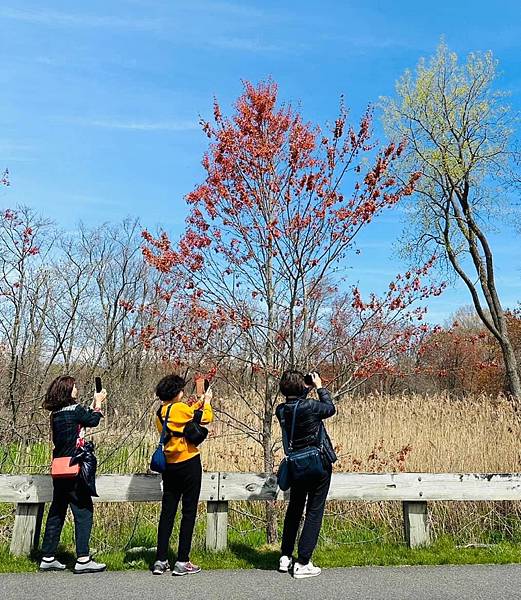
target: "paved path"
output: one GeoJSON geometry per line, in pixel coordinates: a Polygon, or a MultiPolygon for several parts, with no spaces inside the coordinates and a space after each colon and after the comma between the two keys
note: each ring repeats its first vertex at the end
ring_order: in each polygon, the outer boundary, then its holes
{"type": "Polygon", "coordinates": [[[472,566],[404,567],[375,567],[326,570],[320,577],[296,581],[289,576],[270,571],[251,570],[235,571],[207,571],[199,575],[176,578],[166,575],[160,577],[144,572],[112,572],[95,575],[74,575],[70,573],[24,574],[0,574],[0,597],[4,600],[158,600],[174,598],[185,600],[248,600],[252,599],[279,600],[349,600],[356,599],[379,600],[519,600],[521,596],[521,565],[490,566],[477,565],[472,566]]]}

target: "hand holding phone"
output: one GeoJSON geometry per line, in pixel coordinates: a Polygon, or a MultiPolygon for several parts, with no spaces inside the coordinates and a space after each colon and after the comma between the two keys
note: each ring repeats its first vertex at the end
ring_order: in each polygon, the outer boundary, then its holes
{"type": "Polygon", "coordinates": [[[203,396],[210,386],[210,384],[209,380],[202,378],[198,378],[195,380],[196,392],[196,396],[199,397],[203,396]]]}
{"type": "Polygon", "coordinates": [[[318,389],[322,387],[322,383],[320,375],[318,372],[310,372],[304,376],[304,381],[306,385],[310,387],[314,387],[318,389]]]}
{"type": "Polygon", "coordinates": [[[107,395],[106,389],[105,391],[102,386],[102,382],[100,377],[95,377],[95,388],[94,399],[92,404],[92,408],[99,410],[102,404],[106,399],[107,395]]]}

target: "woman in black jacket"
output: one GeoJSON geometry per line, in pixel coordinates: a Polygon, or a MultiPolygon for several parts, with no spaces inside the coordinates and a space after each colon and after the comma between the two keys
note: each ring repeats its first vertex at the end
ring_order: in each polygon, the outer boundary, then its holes
{"type": "MultiPolygon", "coordinates": [[[[106,565],[95,562],[90,556],[89,543],[93,520],[93,505],[90,492],[80,476],[53,480],[53,500],[48,514],[42,548],[43,557],[39,568],[43,571],[60,571],[65,569],[65,565],[59,562],[55,556],[69,504],[74,517],[77,558],[74,573],[91,573],[105,570],[106,565]]],[[[82,444],[85,427],[96,427],[102,418],[101,407],[107,395],[105,390],[94,394],[94,401],[89,409],[77,403],[78,393],[74,378],[67,376],[60,376],[53,381],[47,391],[43,407],[50,411],[53,446],[53,458],[68,457],[72,456],[78,446],[82,444]]]]}
{"type": "Polygon", "coordinates": [[[317,373],[311,373],[313,387],[317,389],[318,401],[307,399],[307,395],[311,388],[305,384],[304,374],[298,371],[289,370],[283,373],[279,386],[280,391],[286,398],[286,402],[277,407],[276,415],[280,423],[284,423],[288,439],[290,438],[292,421],[296,409],[296,416],[292,447],[296,450],[312,446],[321,446],[324,474],[317,478],[293,483],[290,489],[290,498],[284,524],[279,571],[288,572],[293,566],[293,577],[304,578],[318,576],[322,570],[312,564],[311,557],[316,546],[322,523],[325,504],[331,481],[332,465],[336,460],[335,452],[322,421],[334,415],[336,411],[329,392],[323,387],[320,377],[317,373]],[[293,564],[292,556],[300,522],[306,506],[306,515],[299,541],[297,561],[293,564]]]}

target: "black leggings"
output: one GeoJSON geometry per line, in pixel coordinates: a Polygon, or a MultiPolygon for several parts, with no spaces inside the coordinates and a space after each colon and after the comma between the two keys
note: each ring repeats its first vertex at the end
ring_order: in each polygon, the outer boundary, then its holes
{"type": "Polygon", "coordinates": [[[289,502],[285,518],[281,551],[283,555],[291,557],[293,552],[299,527],[304,510],[306,505],[306,515],[298,546],[298,556],[297,561],[301,564],[307,564],[310,560],[317,543],[323,519],[325,504],[331,481],[331,466],[328,465],[326,473],[317,480],[303,484],[295,484],[291,486],[289,502]]]}
{"type": "Polygon", "coordinates": [[[89,541],[93,523],[93,503],[89,492],[80,477],[69,479],[53,479],[53,500],[48,514],[42,548],[43,556],[54,556],[57,550],[68,507],[70,505],[74,517],[76,550],[78,557],[89,556],[89,541]]]}
{"type": "Polygon", "coordinates": [[[178,463],[167,464],[167,469],[163,474],[163,491],[162,506],[158,529],[157,560],[167,561],[169,543],[179,502],[182,501],[182,517],[180,527],[179,542],[177,560],[181,562],[188,562],[196,518],[202,478],[202,469],[200,456],[198,455],[188,460],[178,463]]]}

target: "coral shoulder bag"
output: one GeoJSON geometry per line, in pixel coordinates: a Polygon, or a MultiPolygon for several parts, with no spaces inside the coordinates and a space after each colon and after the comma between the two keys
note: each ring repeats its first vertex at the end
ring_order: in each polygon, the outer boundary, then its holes
{"type": "MultiPolygon", "coordinates": [[[[61,457],[53,458],[51,464],[51,475],[53,479],[68,479],[77,477],[80,472],[80,464],[78,463],[71,465],[72,456],[68,456],[66,457],[61,457]]],[[[50,419],[51,440],[52,440],[53,420],[53,415],[51,412],[50,419]]],[[[78,434],[77,445],[78,446],[80,438],[78,434]]]]}

